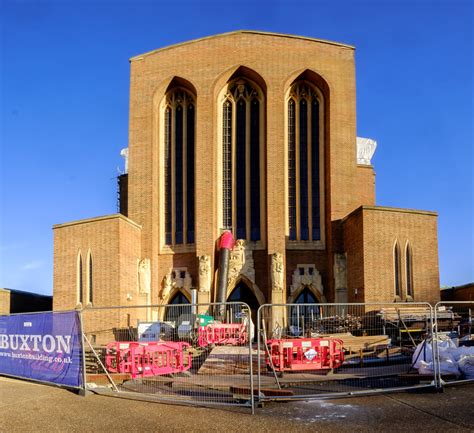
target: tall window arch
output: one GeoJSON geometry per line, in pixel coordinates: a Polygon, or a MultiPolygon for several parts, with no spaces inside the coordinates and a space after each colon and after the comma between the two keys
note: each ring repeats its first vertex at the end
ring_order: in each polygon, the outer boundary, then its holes
{"type": "Polygon", "coordinates": [[[397,240],[394,247],[393,257],[394,263],[394,283],[395,297],[401,299],[402,295],[401,266],[401,256],[400,247],[397,240]]]}
{"type": "Polygon", "coordinates": [[[77,271],[76,275],[77,287],[77,302],[82,304],[83,300],[83,271],[82,256],[80,251],[79,250],[77,257],[77,271]]]}
{"type": "Polygon", "coordinates": [[[240,77],[229,82],[224,91],[221,103],[222,115],[222,227],[232,231],[236,238],[257,241],[262,239],[262,197],[261,193],[263,189],[263,155],[265,98],[262,89],[254,82],[244,77],[240,77]]]}
{"type": "Polygon", "coordinates": [[[195,150],[195,123],[196,111],[195,98],[193,94],[184,88],[180,87],[174,87],[166,94],[164,110],[164,176],[165,242],[169,246],[187,244],[193,244],[195,240],[195,208],[194,204],[195,180],[194,170],[195,150]]]}
{"type": "Polygon", "coordinates": [[[287,105],[288,138],[288,209],[289,237],[290,241],[321,241],[321,230],[322,179],[323,125],[323,114],[324,106],[322,93],[308,81],[301,80],[294,83],[290,88],[287,105]]]}
{"type": "Polygon", "coordinates": [[[413,264],[412,249],[409,243],[407,241],[405,258],[406,260],[405,266],[406,272],[406,286],[407,296],[411,297],[412,299],[414,298],[413,279],[413,264]]]}
{"type": "Polygon", "coordinates": [[[91,251],[89,251],[87,257],[87,302],[91,304],[93,303],[93,264],[92,255],[91,251]]]}

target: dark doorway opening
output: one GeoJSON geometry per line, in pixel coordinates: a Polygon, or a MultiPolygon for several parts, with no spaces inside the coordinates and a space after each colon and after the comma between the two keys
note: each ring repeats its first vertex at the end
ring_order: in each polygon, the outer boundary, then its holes
{"type": "Polygon", "coordinates": [[[256,297],[252,291],[244,281],[240,281],[235,287],[228,298],[228,302],[244,302],[250,307],[251,311],[251,319],[255,328],[253,333],[255,339],[256,338],[257,312],[260,305],[256,297]]]}

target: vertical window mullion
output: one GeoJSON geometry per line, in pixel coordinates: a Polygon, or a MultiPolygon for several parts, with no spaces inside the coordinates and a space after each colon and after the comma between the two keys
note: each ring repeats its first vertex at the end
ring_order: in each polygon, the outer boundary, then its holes
{"type": "Polygon", "coordinates": [[[195,139],[195,115],[194,104],[192,103],[188,106],[187,124],[186,128],[187,134],[187,164],[188,168],[187,173],[187,192],[186,196],[187,204],[187,242],[191,244],[195,242],[195,196],[195,139]]]}
{"type": "Polygon", "coordinates": [[[172,109],[168,106],[165,110],[165,147],[164,151],[165,155],[164,174],[164,190],[165,198],[164,196],[165,218],[165,242],[168,246],[173,243],[172,234],[173,230],[172,229],[172,149],[172,109]]]}
{"type": "Polygon", "coordinates": [[[293,99],[290,99],[288,103],[288,199],[289,231],[289,240],[296,240],[296,172],[295,149],[295,103],[293,99]]]}
{"type": "Polygon", "coordinates": [[[261,238],[261,214],[260,201],[261,197],[260,192],[260,186],[261,172],[263,173],[260,168],[260,115],[260,101],[255,97],[250,103],[251,104],[250,121],[250,177],[250,240],[255,241],[259,241],[261,238]]]}
{"type": "Polygon", "coordinates": [[[183,217],[182,221],[183,243],[187,245],[187,211],[188,213],[187,204],[187,171],[188,167],[187,160],[187,107],[188,101],[186,95],[184,95],[183,100],[183,107],[182,112],[183,116],[182,123],[182,131],[183,129],[182,138],[182,183],[183,187],[182,200],[183,217]]]}
{"type": "Polygon", "coordinates": [[[251,205],[251,178],[252,174],[251,165],[251,115],[250,117],[251,109],[251,97],[246,98],[245,115],[245,186],[245,235],[244,239],[250,239],[251,221],[251,212],[252,214],[251,205]]]}
{"type": "Polygon", "coordinates": [[[246,101],[241,97],[236,103],[236,126],[235,159],[235,171],[236,209],[236,222],[235,231],[237,239],[246,239],[246,178],[247,176],[245,152],[246,148],[246,101]]]}
{"type": "Polygon", "coordinates": [[[323,146],[320,142],[320,109],[318,100],[313,96],[311,117],[312,117],[311,123],[312,135],[311,143],[312,153],[311,157],[312,165],[312,176],[311,180],[312,184],[312,219],[313,223],[312,228],[312,239],[313,241],[321,239],[321,233],[320,196],[320,146],[323,146]]]}
{"type": "Polygon", "coordinates": [[[297,97],[295,101],[295,126],[296,124],[295,132],[295,180],[296,192],[295,196],[296,210],[296,239],[299,240],[301,239],[301,234],[300,213],[301,215],[300,202],[300,149],[299,145],[300,129],[300,114],[299,97],[297,97]]]}
{"type": "Polygon", "coordinates": [[[225,229],[232,229],[233,225],[233,200],[232,175],[233,153],[232,149],[233,135],[233,109],[232,102],[227,98],[224,103],[223,128],[223,198],[223,225],[225,229]]]}
{"type": "Polygon", "coordinates": [[[308,173],[307,168],[308,164],[308,156],[307,152],[308,148],[308,136],[307,113],[307,100],[303,98],[299,101],[300,109],[300,134],[299,138],[300,156],[300,204],[299,202],[300,210],[300,236],[301,240],[309,240],[308,223],[308,173]]]}
{"type": "Polygon", "coordinates": [[[307,120],[306,118],[307,125],[307,179],[308,201],[308,240],[313,240],[312,235],[313,222],[312,219],[312,175],[313,173],[312,160],[312,99],[311,94],[312,92],[308,85],[307,120]]]}

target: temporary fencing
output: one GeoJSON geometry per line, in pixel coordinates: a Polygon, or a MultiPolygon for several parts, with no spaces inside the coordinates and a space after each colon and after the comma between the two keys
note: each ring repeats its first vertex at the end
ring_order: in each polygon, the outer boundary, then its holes
{"type": "Polygon", "coordinates": [[[206,405],[228,405],[254,407],[252,353],[250,308],[244,303],[233,302],[224,304],[168,305],[98,308],[87,308],[82,311],[82,319],[84,330],[84,351],[86,363],[84,381],[86,388],[100,394],[137,397],[148,400],[168,401],[175,403],[206,405]]]}
{"type": "Polygon", "coordinates": [[[83,354],[81,340],[81,327],[79,314],[75,311],[43,312],[25,313],[6,315],[0,315],[0,374],[43,382],[71,388],[82,388],[83,354]]]}
{"type": "Polygon", "coordinates": [[[254,410],[255,401],[323,398],[429,387],[437,387],[474,381],[474,301],[460,302],[440,302],[433,308],[427,303],[265,304],[257,312],[257,333],[255,342],[250,308],[245,303],[166,305],[91,308],[75,311],[34,313],[0,316],[0,374],[30,379],[110,395],[186,404],[246,406],[254,410]]]}
{"type": "Polygon", "coordinates": [[[451,384],[474,382],[474,301],[443,301],[437,303],[434,308],[435,326],[435,339],[433,347],[433,356],[429,353],[424,362],[423,367],[429,370],[434,369],[437,375],[439,387],[451,384]]]}
{"type": "Polygon", "coordinates": [[[434,371],[420,375],[416,368],[419,356],[432,339],[433,311],[429,303],[384,303],[354,304],[263,304],[258,311],[259,354],[257,371],[258,395],[260,400],[279,399],[302,399],[381,392],[420,387],[436,387],[436,376],[434,371]]]}

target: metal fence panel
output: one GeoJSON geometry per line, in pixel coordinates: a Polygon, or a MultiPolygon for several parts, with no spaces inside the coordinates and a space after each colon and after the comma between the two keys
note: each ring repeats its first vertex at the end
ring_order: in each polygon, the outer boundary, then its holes
{"type": "Polygon", "coordinates": [[[368,304],[264,304],[258,309],[258,348],[257,385],[259,400],[265,399],[320,398],[338,395],[347,395],[436,386],[435,371],[420,375],[415,367],[420,358],[431,347],[433,318],[432,307],[427,303],[374,303],[368,304]]]}
{"type": "Polygon", "coordinates": [[[82,321],[84,329],[85,377],[86,388],[99,393],[139,397],[145,399],[187,404],[212,405],[239,405],[254,408],[253,388],[252,339],[254,333],[249,306],[239,302],[221,304],[177,305],[164,305],[100,308],[87,308],[82,311],[82,321]]]}
{"type": "Polygon", "coordinates": [[[436,304],[434,310],[435,324],[435,362],[438,385],[440,387],[451,384],[474,382],[474,301],[441,301],[436,304]]]}

